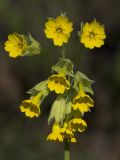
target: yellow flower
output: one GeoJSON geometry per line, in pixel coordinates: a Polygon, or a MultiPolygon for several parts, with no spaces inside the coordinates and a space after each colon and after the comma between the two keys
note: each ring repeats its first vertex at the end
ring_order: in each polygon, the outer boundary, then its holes
{"type": "Polygon", "coordinates": [[[53,75],[48,78],[48,87],[51,91],[55,91],[57,94],[61,93],[62,95],[65,91],[65,89],[68,90],[70,89],[70,83],[69,82],[63,74],[55,74],[57,75],[53,75]]]}
{"type": "Polygon", "coordinates": [[[8,37],[8,39],[5,43],[5,48],[4,48],[8,53],[9,51],[9,56],[15,58],[19,56],[22,56],[24,50],[27,46],[27,42],[24,36],[17,33],[12,33],[14,34],[10,34],[8,37]]]}
{"type": "Polygon", "coordinates": [[[72,135],[72,130],[69,128],[68,123],[65,122],[63,126],[60,131],[60,132],[65,134],[68,135],[72,135]]]}
{"type": "Polygon", "coordinates": [[[21,105],[20,108],[21,112],[25,112],[25,114],[26,116],[31,118],[36,117],[38,117],[40,114],[40,109],[39,104],[40,106],[40,100],[41,94],[42,93],[38,94],[30,99],[24,100],[21,105]]]}
{"type": "Polygon", "coordinates": [[[88,22],[86,23],[85,24],[82,29],[82,32],[80,36],[80,42],[84,44],[86,48],[94,49],[92,48],[97,47],[100,48],[103,44],[104,46],[104,40],[106,37],[105,30],[103,25],[99,25],[101,24],[95,20],[93,22],[89,23],[88,22]]]}
{"type": "Polygon", "coordinates": [[[81,132],[85,131],[86,127],[87,129],[87,124],[86,123],[83,119],[77,118],[73,118],[69,123],[70,127],[73,132],[77,131],[81,132]]]}
{"type": "Polygon", "coordinates": [[[47,140],[48,140],[52,141],[50,140],[56,141],[57,140],[61,142],[63,142],[63,137],[60,132],[60,128],[59,124],[57,124],[55,123],[52,128],[52,133],[49,134],[47,138],[47,140]]]}
{"type": "Polygon", "coordinates": [[[62,125],[64,126],[60,129],[60,131],[64,139],[66,139],[70,142],[74,143],[78,141],[76,139],[74,133],[72,130],[70,125],[68,125],[70,124],[66,122],[62,125]]]}
{"type": "Polygon", "coordinates": [[[47,22],[45,24],[45,28],[44,32],[45,32],[47,38],[53,39],[54,45],[58,46],[62,46],[64,44],[62,43],[67,43],[69,38],[70,38],[70,33],[71,33],[73,29],[72,24],[73,26],[72,22],[69,22],[67,17],[66,16],[61,14],[60,16],[59,16],[55,19],[49,18],[47,22]]]}
{"type": "Polygon", "coordinates": [[[78,94],[73,100],[72,105],[73,110],[75,110],[79,109],[82,114],[85,112],[86,112],[90,111],[90,107],[93,107],[94,105],[94,101],[90,98],[91,97],[86,94],[85,93],[85,92],[81,90],[78,94]]]}

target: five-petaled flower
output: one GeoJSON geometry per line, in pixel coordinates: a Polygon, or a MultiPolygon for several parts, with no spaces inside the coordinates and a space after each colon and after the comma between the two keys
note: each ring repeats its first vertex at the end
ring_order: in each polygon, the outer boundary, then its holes
{"type": "Polygon", "coordinates": [[[73,29],[72,25],[73,26],[72,22],[69,22],[67,16],[66,16],[62,14],[55,19],[49,18],[47,22],[45,24],[45,28],[44,32],[45,32],[47,38],[53,39],[54,45],[58,46],[62,46],[65,43],[67,43],[69,38],[70,38],[70,33],[71,33],[73,29]]]}
{"type": "Polygon", "coordinates": [[[40,114],[40,99],[42,95],[41,94],[40,92],[39,94],[38,94],[35,96],[31,97],[31,99],[24,100],[21,104],[20,107],[21,112],[25,112],[25,114],[26,116],[31,118],[36,117],[38,117],[40,114]]]}
{"type": "Polygon", "coordinates": [[[93,48],[95,47],[100,48],[103,44],[104,46],[104,40],[106,37],[105,30],[103,25],[99,25],[101,24],[95,20],[94,21],[90,23],[86,22],[85,25],[83,25],[81,32],[81,34],[79,31],[80,41],[80,42],[84,44],[86,48],[94,49],[93,48]]]}
{"type": "Polygon", "coordinates": [[[61,93],[62,94],[66,91],[64,90],[69,90],[70,88],[70,83],[66,78],[64,74],[57,74],[50,76],[48,79],[48,87],[51,91],[55,91],[57,94],[61,93]]]}
{"type": "Polygon", "coordinates": [[[12,33],[14,34],[10,34],[8,37],[8,39],[5,43],[5,49],[8,53],[9,51],[9,56],[15,58],[19,56],[22,56],[24,51],[28,46],[27,41],[24,35],[21,35],[17,33],[12,33]]]}

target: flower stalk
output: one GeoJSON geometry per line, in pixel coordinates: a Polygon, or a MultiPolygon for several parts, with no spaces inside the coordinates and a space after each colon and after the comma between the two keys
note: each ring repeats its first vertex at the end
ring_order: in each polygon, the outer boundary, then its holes
{"type": "Polygon", "coordinates": [[[70,144],[67,139],[65,139],[64,146],[64,160],[70,160],[70,144]]]}

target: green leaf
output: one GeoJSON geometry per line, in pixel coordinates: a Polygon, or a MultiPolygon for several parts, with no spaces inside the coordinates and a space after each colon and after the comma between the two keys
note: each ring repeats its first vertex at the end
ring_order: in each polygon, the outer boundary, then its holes
{"type": "Polygon", "coordinates": [[[73,88],[75,88],[78,92],[80,88],[80,86],[82,86],[84,91],[89,93],[93,94],[93,91],[91,86],[94,82],[94,81],[90,79],[84,74],[78,71],[77,71],[74,77],[74,83],[73,88]]]}
{"type": "Polygon", "coordinates": [[[57,62],[58,63],[52,66],[52,70],[57,72],[60,73],[65,73],[63,74],[67,75],[73,76],[73,62],[72,64],[71,60],[62,58],[57,62]]]}
{"type": "Polygon", "coordinates": [[[72,101],[76,94],[75,90],[72,88],[71,89],[67,91],[66,98],[66,103],[65,114],[67,114],[71,113],[72,101]]]}
{"type": "Polygon", "coordinates": [[[57,122],[58,124],[58,122],[62,122],[64,118],[65,108],[66,108],[65,97],[64,99],[63,95],[59,95],[54,102],[52,106],[48,120],[48,125],[54,118],[56,123],[57,122]]]}
{"type": "Polygon", "coordinates": [[[27,38],[28,44],[28,48],[25,49],[23,55],[24,56],[30,56],[37,55],[41,53],[41,48],[39,42],[33,38],[31,34],[29,33],[28,37],[27,38]]]}
{"type": "Polygon", "coordinates": [[[66,104],[65,110],[64,114],[67,115],[65,114],[70,114],[71,112],[72,102],[70,101],[69,100],[66,104]]]}
{"type": "Polygon", "coordinates": [[[29,38],[31,42],[31,47],[39,48],[39,42],[33,38],[31,34],[29,32],[29,38]]]}
{"type": "Polygon", "coordinates": [[[41,92],[44,98],[45,97],[50,93],[48,92],[50,92],[47,86],[48,82],[48,80],[44,80],[46,81],[43,81],[39,83],[31,89],[28,91],[27,90],[27,94],[31,94],[32,96],[38,94],[38,92],[41,92]]]}
{"type": "Polygon", "coordinates": [[[75,98],[76,92],[74,89],[75,88],[71,88],[68,92],[67,90],[66,99],[66,103],[65,112],[64,113],[65,121],[68,121],[72,119],[74,115],[73,111],[72,110],[72,103],[74,96],[75,98]]]}

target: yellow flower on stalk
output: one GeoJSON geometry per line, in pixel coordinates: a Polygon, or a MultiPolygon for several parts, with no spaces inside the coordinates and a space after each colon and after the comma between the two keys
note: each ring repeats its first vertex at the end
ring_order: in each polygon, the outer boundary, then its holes
{"type": "Polygon", "coordinates": [[[86,48],[94,49],[93,48],[95,47],[100,48],[103,44],[104,46],[104,40],[106,37],[105,30],[103,25],[99,25],[101,24],[95,20],[94,21],[90,23],[86,22],[84,26],[83,24],[82,31],[79,35],[80,37],[80,42],[84,44],[86,48]]]}
{"type": "Polygon", "coordinates": [[[5,43],[5,48],[4,48],[8,53],[9,51],[9,56],[15,58],[19,56],[22,56],[24,49],[27,48],[28,44],[27,46],[27,41],[24,36],[17,33],[12,33],[14,34],[10,34],[8,37],[8,39],[5,43]]]}
{"type": "Polygon", "coordinates": [[[81,132],[85,131],[86,127],[87,129],[87,124],[86,123],[83,119],[77,118],[73,118],[69,123],[69,125],[71,129],[73,132],[77,131],[81,132]]]}
{"type": "Polygon", "coordinates": [[[42,95],[41,94],[40,92],[39,94],[38,94],[30,99],[24,100],[20,106],[21,113],[22,112],[24,112],[26,116],[31,118],[36,117],[38,117],[40,114],[40,105],[39,107],[40,103],[40,99],[42,95]]]}
{"type": "Polygon", "coordinates": [[[63,142],[63,137],[61,133],[60,132],[60,128],[59,124],[57,124],[55,123],[52,128],[52,133],[49,134],[47,138],[47,140],[53,141],[57,141],[55,140],[62,142],[63,142]]]}
{"type": "Polygon", "coordinates": [[[70,37],[70,33],[71,33],[73,29],[72,25],[73,26],[72,22],[69,22],[67,16],[66,16],[63,14],[59,15],[61,16],[56,17],[56,19],[49,18],[47,22],[45,24],[45,28],[44,32],[45,32],[47,38],[52,39],[53,39],[54,45],[57,46],[61,46],[65,43],[67,43],[70,37]]]}
{"type": "Polygon", "coordinates": [[[49,87],[50,91],[54,91],[58,94],[62,93],[60,94],[62,94],[66,91],[64,90],[69,90],[70,88],[70,84],[68,80],[66,78],[64,74],[55,74],[57,75],[53,75],[48,78],[48,89],[49,87]]]}
{"type": "Polygon", "coordinates": [[[85,112],[86,112],[90,111],[90,107],[93,107],[94,105],[94,101],[89,97],[91,96],[88,96],[82,89],[78,94],[73,100],[72,105],[73,110],[75,110],[79,109],[82,114],[85,112]]]}

